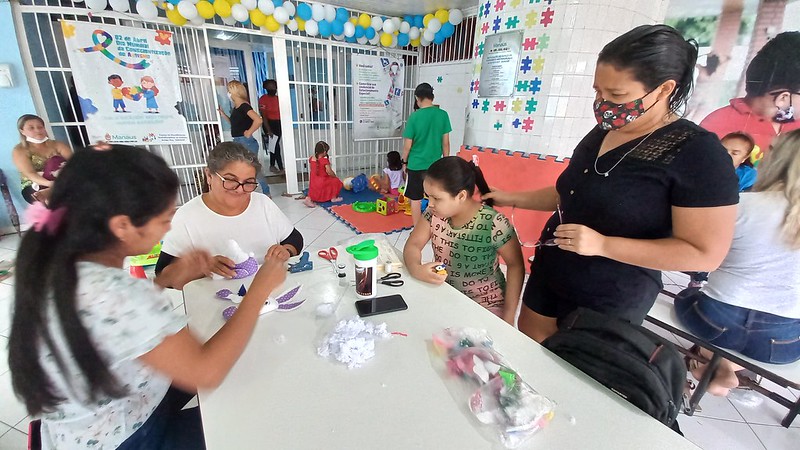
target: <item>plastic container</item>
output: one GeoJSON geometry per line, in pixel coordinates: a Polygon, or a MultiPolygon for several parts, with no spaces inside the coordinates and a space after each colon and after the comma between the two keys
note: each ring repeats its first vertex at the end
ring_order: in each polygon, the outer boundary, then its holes
{"type": "Polygon", "coordinates": [[[353,255],[355,262],[355,288],[357,296],[361,299],[367,299],[375,297],[377,293],[377,259],[379,252],[374,240],[366,240],[360,243],[345,248],[347,252],[353,255]]]}

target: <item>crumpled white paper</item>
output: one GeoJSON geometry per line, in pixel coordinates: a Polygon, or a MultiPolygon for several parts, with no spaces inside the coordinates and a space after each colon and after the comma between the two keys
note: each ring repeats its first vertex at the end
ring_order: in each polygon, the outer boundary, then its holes
{"type": "Polygon", "coordinates": [[[332,358],[346,365],[350,369],[361,367],[365,362],[375,356],[375,340],[380,339],[388,339],[392,335],[388,332],[386,323],[375,324],[371,322],[367,322],[357,317],[342,320],[336,324],[334,330],[325,336],[317,351],[319,355],[325,358],[332,358]]]}

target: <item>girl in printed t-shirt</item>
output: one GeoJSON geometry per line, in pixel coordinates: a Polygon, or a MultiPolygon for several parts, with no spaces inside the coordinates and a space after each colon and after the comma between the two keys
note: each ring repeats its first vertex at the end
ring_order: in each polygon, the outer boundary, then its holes
{"type": "Polygon", "coordinates": [[[429,226],[415,226],[404,248],[405,263],[413,277],[434,284],[446,282],[513,326],[523,284],[524,270],[522,253],[513,229],[508,219],[491,207],[491,201],[484,205],[473,197],[476,183],[481,193],[489,192],[489,188],[479,167],[458,157],[454,156],[440,159],[431,165],[423,182],[424,190],[429,198],[429,205],[423,216],[429,226]],[[421,264],[422,247],[431,240],[435,262],[421,264]],[[497,255],[502,257],[507,266],[507,280],[500,269],[497,255]],[[438,274],[433,267],[442,263],[446,265],[448,274],[438,274]]]}
{"type": "Polygon", "coordinates": [[[387,159],[388,165],[383,170],[380,181],[380,192],[394,196],[399,196],[399,188],[403,183],[405,179],[405,174],[403,170],[403,163],[399,151],[390,151],[387,155],[387,159]]]}

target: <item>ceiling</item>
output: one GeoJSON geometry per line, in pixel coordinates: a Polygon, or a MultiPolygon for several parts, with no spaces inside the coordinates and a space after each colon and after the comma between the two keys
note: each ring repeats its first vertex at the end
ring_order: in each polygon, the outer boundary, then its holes
{"type": "Polygon", "coordinates": [[[351,10],[361,11],[388,16],[402,16],[408,14],[422,14],[432,12],[442,8],[447,9],[457,8],[466,11],[477,10],[478,0],[386,0],[382,1],[368,0],[325,0],[324,3],[336,6],[341,6],[351,10]]]}

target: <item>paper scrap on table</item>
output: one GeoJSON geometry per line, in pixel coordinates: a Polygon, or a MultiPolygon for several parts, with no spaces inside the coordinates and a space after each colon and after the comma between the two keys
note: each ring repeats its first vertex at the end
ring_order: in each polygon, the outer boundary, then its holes
{"type": "Polygon", "coordinates": [[[388,339],[392,335],[388,332],[386,323],[375,324],[371,322],[367,322],[357,317],[343,320],[337,323],[333,331],[325,336],[317,351],[319,355],[325,358],[331,357],[352,369],[360,367],[367,361],[375,356],[375,340],[380,339],[388,339]]]}

